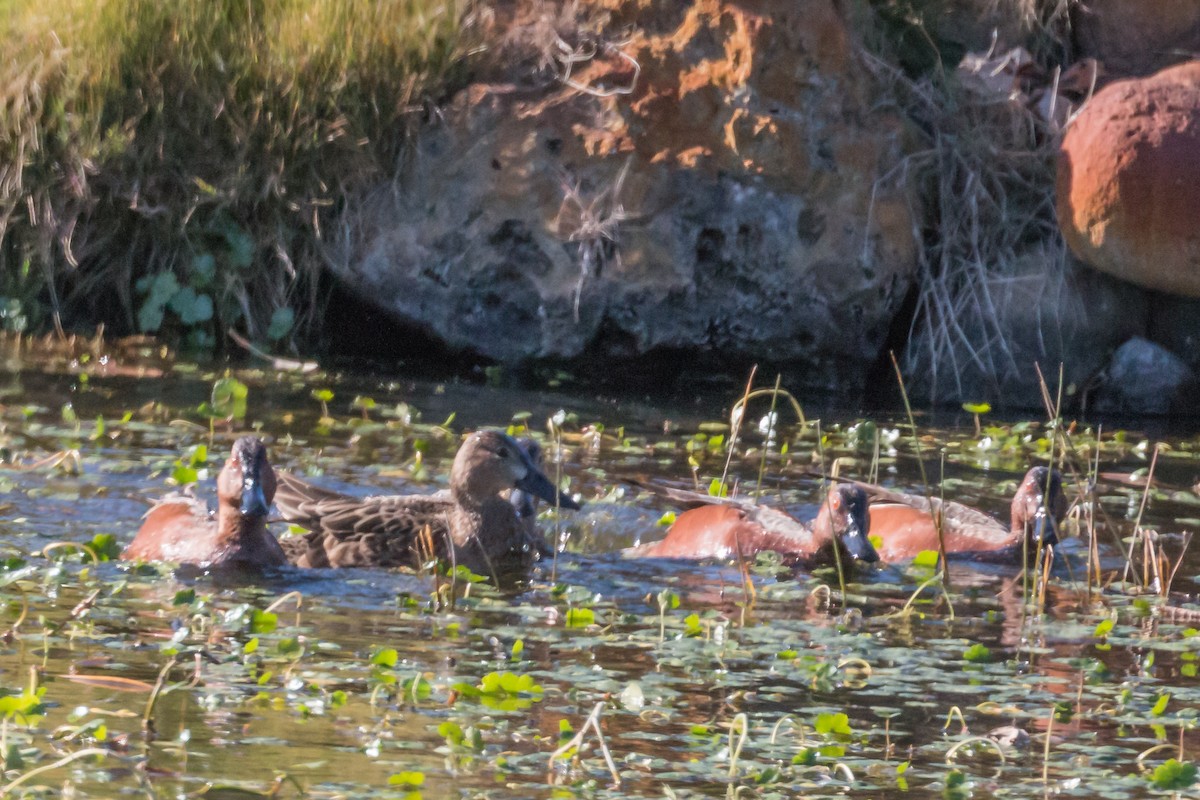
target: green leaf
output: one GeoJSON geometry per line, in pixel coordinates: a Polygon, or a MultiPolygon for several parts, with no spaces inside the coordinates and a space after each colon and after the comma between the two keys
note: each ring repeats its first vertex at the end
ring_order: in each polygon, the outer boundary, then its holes
{"type": "Polygon", "coordinates": [[[1170,693],[1165,693],[1160,695],[1151,710],[1151,714],[1154,716],[1160,716],[1164,713],[1171,698],[1170,693]]]}
{"type": "Polygon", "coordinates": [[[302,652],[303,648],[297,639],[293,637],[290,637],[279,641],[276,645],[277,652],[286,657],[293,658],[298,657],[302,652]]]}
{"type": "Polygon", "coordinates": [[[724,497],[728,496],[728,489],[719,479],[715,478],[710,483],[708,490],[708,495],[716,497],[724,497]]]}
{"type": "Polygon", "coordinates": [[[792,759],[792,764],[799,766],[812,766],[816,764],[818,758],[818,754],[816,750],[812,748],[802,748],[792,759]]]}
{"type": "Polygon", "coordinates": [[[277,626],[277,615],[272,612],[255,609],[250,614],[250,632],[256,634],[267,634],[273,632],[277,626]]]}
{"type": "Polygon", "coordinates": [[[311,396],[318,401],[328,403],[334,399],[334,393],[329,389],[315,389],[311,391],[311,396]]]}
{"type": "Polygon", "coordinates": [[[176,485],[181,486],[186,486],[197,482],[199,478],[198,471],[191,467],[180,465],[174,468],[171,475],[172,482],[176,485]]]}
{"type": "Polygon", "coordinates": [[[171,297],[168,306],[180,319],[186,326],[211,319],[213,311],[212,300],[208,295],[198,295],[192,287],[186,285],[171,297]]]}
{"type": "Polygon", "coordinates": [[[566,627],[571,628],[585,628],[595,623],[595,614],[591,609],[585,608],[569,608],[566,614],[566,627]]]}
{"type": "Polygon", "coordinates": [[[221,418],[227,418],[240,419],[245,417],[247,408],[248,387],[243,383],[232,377],[226,377],[217,380],[213,386],[211,397],[211,406],[215,415],[221,418]]]}
{"type": "Polygon", "coordinates": [[[191,284],[202,287],[210,285],[215,276],[216,268],[216,262],[214,256],[210,253],[202,253],[194,255],[191,262],[191,284]]]}
{"type": "Polygon", "coordinates": [[[668,526],[672,524],[676,521],[676,513],[673,511],[665,512],[656,523],[657,526],[668,526]]]}
{"type": "Polygon", "coordinates": [[[963,657],[966,661],[974,663],[985,663],[991,660],[991,655],[990,648],[978,643],[973,644],[964,651],[963,657]]]}
{"type": "Polygon", "coordinates": [[[451,746],[457,746],[462,744],[464,740],[464,735],[462,727],[453,721],[447,721],[442,723],[438,726],[437,731],[451,746]]]}
{"type": "Polygon", "coordinates": [[[400,786],[412,788],[416,788],[425,784],[425,777],[424,773],[416,771],[405,771],[388,776],[388,784],[392,786],[400,786]]]}
{"type": "Polygon", "coordinates": [[[189,605],[195,601],[196,594],[194,589],[184,589],[175,593],[173,600],[173,605],[189,605]]]}
{"type": "Polygon", "coordinates": [[[290,307],[285,306],[274,309],[267,331],[267,338],[272,341],[279,341],[288,335],[291,331],[294,325],[295,319],[295,311],[290,307]]]}
{"type": "Polygon", "coordinates": [[[1105,619],[1096,625],[1093,635],[1098,638],[1103,638],[1114,629],[1114,621],[1111,619],[1105,619]]]}
{"type": "Polygon", "coordinates": [[[398,653],[396,649],[392,648],[383,648],[376,652],[371,661],[372,665],[381,666],[387,668],[394,668],[398,662],[398,653]]]}
{"type": "Polygon", "coordinates": [[[968,413],[979,415],[990,413],[992,409],[989,403],[976,403],[964,402],[961,407],[968,413]]]}
{"type": "Polygon", "coordinates": [[[848,716],[844,713],[823,713],[819,714],[814,725],[816,732],[820,734],[851,735],[852,731],[848,724],[848,716]]]}
{"type": "Polygon", "coordinates": [[[119,558],[122,548],[115,535],[110,533],[103,533],[94,535],[89,546],[100,561],[109,561],[119,558]]]}
{"type": "Polygon", "coordinates": [[[916,566],[931,568],[936,568],[939,558],[939,551],[931,550],[920,551],[914,558],[912,563],[916,566]]]}
{"type": "Polygon", "coordinates": [[[1196,782],[1197,770],[1196,766],[1190,762],[1181,762],[1175,759],[1169,759],[1154,769],[1150,779],[1157,788],[1165,790],[1180,790],[1190,787],[1196,782]]]}

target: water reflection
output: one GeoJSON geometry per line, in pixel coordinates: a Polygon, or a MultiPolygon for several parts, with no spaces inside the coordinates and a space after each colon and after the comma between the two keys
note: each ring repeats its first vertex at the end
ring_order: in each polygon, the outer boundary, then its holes
{"type": "MultiPolygon", "coordinates": [[[[195,793],[214,783],[265,793],[283,772],[315,797],[389,795],[389,777],[405,770],[425,773],[424,796],[555,797],[557,782],[583,794],[660,797],[666,784],[681,795],[724,797],[730,779],[730,725],[749,723],[732,780],[789,795],[840,796],[850,788],[873,797],[901,796],[901,776],[915,793],[941,792],[949,747],[964,736],[1012,724],[1034,736],[1028,750],[1002,764],[986,749],[957,761],[982,793],[1040,793],[1046,731],[1050,734],[1049,778],[1060,794],[1089,798],[1144,791],[1135,756],[1158,743],[1200,747],[1188,710],[1200,702],[1196,673],[1200,621],[1164,616],[1126,596],[1087,582],[1087,543],[1070,540],[1042,599],[1016,568],[952,565],[949,595],[930,584],[929,569],[897,564],[857,576],[840,602],[835,575],[621,558],[618,549],[662,534],[656,523],[667,508],[648,498],[631,500],[617,477],[634,474],[684,481],[719,474],[721,456],[691,438],[720,409],[683,408],[354,376],[327,379],[337,398],[334,427],[322,424],[312,384],[289,376],[243,375],[251,387],[250,418],[271,441],[273,460],[340,490],[416,491],[440,484],[456,446],[456,436],[410,425],[416,409],[427,424],[455,415],[452,429],[503,425],[525,410],[535,422],[564,408],[584,426],[604,424],[602,447],[578,435],[563,442],[565,474],[590,505],[560,529],[568,551],[515,586],[443,589],[434,577],[382,571],[280,570],[250,581],[71,559],[56,567],[38,555],[49,544],[111,535],[125,543],[182,450],[211,440],[194,407],[207,398],[213,376],[187,372],[163,381],[31,371],[3,377],[10,390],[0,410],[6,467],[0,471],[0,548],[28,562],[1,572],[0,669],[8,692],[44,687],[45,715],[30,732],[14,717],[9,732],[29,769],[87,744],[114,752],[102,765],[86,759],[41,779],[56,791],[69,778],[78,796],[195,793]],[[580,762],[549,768],[565,719],[576,729],[601,700],[606,703],[601,725],[625,783],[616,790],[593,747],[580,762]],[[511,698],[470,694],[488,674],[531,675],[543,692],[511,698]],[[152,694],[71,681],[68,675],[118,677],[160,687],[146,732],[141,721],[152,694]],[[25,468],[60,447],[79,449],[79,466],[25,468]],[[371,395],[381,409],[364,421],[349,400],[371,395]]],[[[1118,578],[1131,513],[1166,531],[1180,531],[1194,511],[1192,461],[1163,460],[1161,478],[1178,486],[1141,509],[1141,490],[1114,484],[1101,488],[1104,583],[1118,578]]],[[[1003,518],[1024,456],[1008,455],[1003,479],[952,457],[971,444],[964,434],[930,429],[933,444],[950,441],[946,493],[1003,518]]],[[[812,515],[819,491],[810,448],[767,460],[768,490],[803,517],[812,515]]],[[[921,487],[914,460],[902,450],[884,461],[882,481],[908,490],[921,487]]],[[[1191,551],[1177,575],[1175,605],[1190,603],[1200,556],[1191,551]]],[[[865,477],[871,456],[833,442],[830,455],[865,477]]],[[[753,486],[761,463],[755,452],[731,465],[735,479],[753,486]]],[[[215,457],[237,434],[218,423],[210,434],[215,457]]],[[[1133,446],[1112,461],[1129,469],[1145,462],[1133,446]]]]}

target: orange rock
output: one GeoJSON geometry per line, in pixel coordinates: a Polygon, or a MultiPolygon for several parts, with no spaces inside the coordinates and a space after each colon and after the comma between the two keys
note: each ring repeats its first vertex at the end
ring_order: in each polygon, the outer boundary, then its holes
{"type": "Polygon", "coordinates": [[[1101,90],[1081,111],[1068,129],[1060,149],[1057,182],[1057,207],[1059,222],[1068,245],[1085,262],[1098,269],[1147,288],[1200,298],[1200,60],[1166,69],[1148,78],[1116,82],[1101,90]]]}

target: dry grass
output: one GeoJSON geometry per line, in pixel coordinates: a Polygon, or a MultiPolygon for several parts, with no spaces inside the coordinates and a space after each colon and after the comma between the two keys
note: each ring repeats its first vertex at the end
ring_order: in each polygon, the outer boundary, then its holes
{"type": "Polygon", "coordinates": [[[891,84],[924,137],[924,147],[907,159],[903,167],[919,182],[922,205],[913,215],[924,222],[918,237],[917,308],[902,365],[916,393],[937,401],[941,392],[961,396],[980,381],[989,383],[995,397],[1008,381],[1031,374],[1030,348],[1043,353],[1060,350],[1037,337],[1061,332],[1058,305],[1038,301],[1047,296],[1065,297],[1066,253],[1056,224],[1053,195],[1056,144],[1054,135],[1030,108],[1001,96],[976,94],[951,78],[912,80],[880,61],[873,61],[874,69],[891,84]],[[1038,319],[1025,330],[1013,330],[1011,311],[1019,309],[1023,320],[1044,310],[1050,317],[1038,319]]]}
{"type": "Polygon", "coordinates": [[[256,338],[290,335],[282,309],[316,310],[315,274],[321,262],[323,230],[346,190],[393,177],[425,108],[454,84],[469,46],[473,7],[468,0],[213,0],[0,0],[0,45],[8,55],[0,66],[0,270],[6,277],[30,263],[44,277],[39,298],[57,314],[113,323],[118,330],[148,329],[190,334],[201,343],[233,324],[256,338]],[[157,296],[144,278],[167,274],[176,280],[157,296]]]}

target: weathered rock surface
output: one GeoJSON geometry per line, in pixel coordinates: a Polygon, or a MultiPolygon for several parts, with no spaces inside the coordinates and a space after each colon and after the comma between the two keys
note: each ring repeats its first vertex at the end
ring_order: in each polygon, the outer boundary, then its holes
{"type": "Polygon", "coordinates": [[[1200,370],[1200,300],[1169,296],[1155,296],[1150,301],[1152,309],[1149,319],[1149,328],[1148,337],[1181,358],[1194,370],[1200,370]]]}
{"type": "Polygon", "coordinates": [[[1095,58],[1101,61],[1109,71],[1121,75],[1145,75],[1179,62],[1187,53],[1200,54],[1200,3],[1189,0],[1089,0],[1073,5],[1072,28],[1078,55],[1095,58]]]}
{"type": "Polygon", "coordinates": [[[510,41],[542,42],[542,68],[558,69],[557,79],[537,85],[534,75],[514,76],[495,66],[443,109],[442,123],[421,136],[407,183],[351,205],[334,270],[354,291],[452,346],[507,363],[544,358],[625,356],[678,351],[795,363],[794,384],[858,391],[909,285],[916,257],[907,188],[899,183],[904,125],[858,61],[855,44],[835,0],[677,3],[614,0],[589,7],[608,16],[603,31],[626,31],[623,42],[571,29],[570,19],[497,20],[511,27],[510,41]]]}
{"type": "Polygon", "coordinates": [[[1068,129],[1060,150],[1057,184],[1057,206],[1060,225],[1071,249],[1089,265],[1139,285],[1164,292],[1200,297],[1200,60],[1164,70],[1148,78],[1116,82],[1103,89],[1086,105],[1068,129]]]}
{"type": "Polygon", "coordinates": [[[1189,399],[1197,388],[1196,373],[1181,359],[1161,346],[1140,337],[1135,337],[1121,345],[1113,355],[1096,395],[1095,409],[1100,412],[1139,414],[1164,414],[1190,410],[1187,406],[1195,404],[1189,399]]]}

